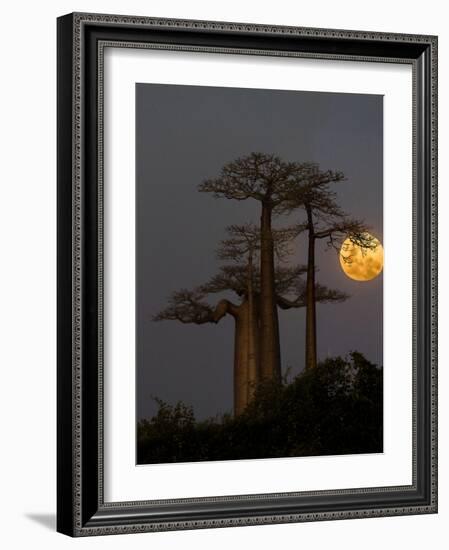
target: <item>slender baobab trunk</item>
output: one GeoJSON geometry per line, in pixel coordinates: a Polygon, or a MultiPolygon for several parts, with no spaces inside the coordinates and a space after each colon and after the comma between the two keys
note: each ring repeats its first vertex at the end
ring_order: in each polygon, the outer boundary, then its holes
{"type": "Polygon", "coordinates": [[[307,369],[316,367],[317,361],[316,326],[316,307],[315,284],[315,238],[312,212],[310,207],[306,206],[307,217],[308,221],[308,259],[307,270],[306,293],[306,335],[305,360],[307,369]]]}
{"type": "Polygon", "coordinates": [[[261,226],[261,251],[260,255],[261,267],[260,271],[261,275],[260,331],[260,358],[261,372],[261,378],[280,380],[281,376],[280,355],[279,332],[278,316],[275,293],[274,253],[274,249],[271,225],[272,210],[270,204],[262,203],[261,226]]]}

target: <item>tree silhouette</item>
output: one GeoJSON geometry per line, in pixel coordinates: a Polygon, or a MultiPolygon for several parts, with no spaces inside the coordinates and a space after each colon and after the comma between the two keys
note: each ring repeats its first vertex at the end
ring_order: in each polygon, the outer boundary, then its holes
{"type": "MultiPolygon", "coordinates": [[[[227,228],[229,238],[222,241],[218,251],[218,258],[225,260],[233,260],[234,263],[222,266],[216,275],[204,284],[192,290],[183,289],[175,292],[170,296],[168,306],[154,317],[155,321],[172,320],[193,324],[218,323],[225,315],[229,315],[235,320],[234,353],[234,411],[236,415],[241,414],[253,397],[254,389],[262,376],[261,371],[260,341],[261,337],[261,282],[260,269],[252,263],[260,253],[259,230],[250,224],[243,226],[231,226],[227,228]],[[231,291],[238,296],[237,304],[227,298],[220,299],[214,307],[205,300],[210,295],[225,293],[231,291]]],[[[289,253],[287,244],[292,238],[292,229],[273,229],[274,253],[279,259],[275,269],[275,293],[276,307],[283,309],[299,308],[306,306],[306,286],[302,278],[307,268],[303,266],[284,266],[279,263],[289,253]]],[[[337,291],[318,285],[315,293],[317,302],[334,302],[344,300],[347,296],[337,291]]]]}
{"type": "MultiPolygon", "coordinates": [[[[352,218],[343,211],[338,204],[335,192],[330,188],[331,184],[341,182],[346,179],[341,171],[321,171],[316,163],[303,163],[301,167],[301,177],[286,189],[284,189],[284,200],[276,207],[278,213],[290,213],[299,209],[304,209],[306,216],[305,221],[301,220],[298,227],[298,232],[305,230],[307,234],[308,245],[307,252],[306,311],[306,343],[305,356],[306,368],[315,368],[317,363],[316,304],[317,300],[316,270],[315,250],[317,241],[326,240],[328,245],[340,252],[342,242],[347,238],[364,250],[376,247],[375,239],[367,233],[367,226],[360,220],[352,218]]],[[[345,261],[350,262],[351,258],[347,256],[342,256],[345,261]]]]}
{"type": "MultiPolygon", "coordinates": [[[[245,280],[241,282],[240,296],[244,296],[241,306],[244,305],[243,326],[242,330],[237,329],[238,320],[236,320],[235,349],[239,351],[240,356],[235,356],[234,389],[234,395],[238,397],[238,401],[235,405],[235,410],[240,411],[244,409],[251,398],[258,379],[260,367],[259,343],[259,326],[258,322],[260,305],[255,295],[254,280],[254,261],[260,247],[260,238],[256,227],[251,224],[241,226],[234,225],[227,228],[230,238],[222,241],[218,251],[218,257],[223,260],[230,260],[237,261],[246,260],[246,267],[244,275],[245,280]]],[[[213,289],[209,286],[202,289],[210,294],[213,289]]]]}
{"type": "Polygon", "coordinates": [[[289,162],[285,162],[275,155],[259,153],[253,153],[249,155],[238,159],[225,165],[217,178],[212,178],[205,181],[199,186],[199,191],[211,193],[217,198],[222,197],[239,201],[251,199],[258,201],[261,205],[260,224],[260,292],[261,296],[260,305],[260,371],[262,377],[280,381],[281,372],[278,311],[276,301],[274,249],[272,227],[272,218],[273,210],[281,205],[285,197],[285,193],[298,178],[298,164],[289,162]]]}
{"type": "Polygon", "coordinates": [[[312,456],[383,452],[383,394],[382,369],[371,363],[359,353],[354,352],[345,357],[329,358],[317,365],[317,369],[305,369],[290,381],[284,377],[281,384],[266,380],[258,386],[253,399],[242,414],[232,417],[227,414],[199,421],[195,419],[192,407],[181,402],[172,405],[156,400],[159,407],[156,415],[149,419],[140,419],[137,428],[137,460],[139,464],[151,463],[312,456]]]}

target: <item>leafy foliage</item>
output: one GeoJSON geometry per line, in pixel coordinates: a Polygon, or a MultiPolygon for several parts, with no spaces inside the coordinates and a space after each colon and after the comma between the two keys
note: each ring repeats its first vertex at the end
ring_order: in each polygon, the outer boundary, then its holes
{"type": "Polygon", "coordinates": [[[158,399],[159,410],[153,418],[138,422],[138,464],[153,463],[245,459],[383,452],[382,369],[371,363],[360,353],[352,352],[348,358],[330,358],[321,363],[314,369],[303,371],[290,382],[284,378],[281,384],[269,381],[261,383],[255,388],[255,397],[242,414],[235,417],[228,415],[196,422],[192,408],[180,402],[174,407],[158,399]]]}

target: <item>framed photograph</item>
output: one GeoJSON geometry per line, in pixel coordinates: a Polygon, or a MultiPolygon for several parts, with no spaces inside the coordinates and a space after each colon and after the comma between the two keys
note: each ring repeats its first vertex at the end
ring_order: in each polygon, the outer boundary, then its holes
{"type": "Polygon", "coordinates": [[[437,37],[78,13],[58,18],[58,532],[79,536],[429,513],[437,512],[437,37]]]}

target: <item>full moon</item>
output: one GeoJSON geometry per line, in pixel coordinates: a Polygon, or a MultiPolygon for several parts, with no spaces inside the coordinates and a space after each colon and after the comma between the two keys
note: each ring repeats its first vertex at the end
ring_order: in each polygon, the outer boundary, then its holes
{"type": "Polygon", "coordinates": [[[368,281],[374,279],[382,272],[384,259],[383,247],[378,239],[368,234],[368,238],[372,239],[372,243],[376,245],[375,248],[363,248],[353,243],[348,237],[342,244],[340,252],[340,264],[343,271],[348,277],[357,281],[368,281]]]}

